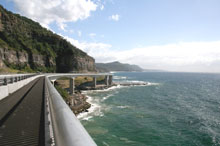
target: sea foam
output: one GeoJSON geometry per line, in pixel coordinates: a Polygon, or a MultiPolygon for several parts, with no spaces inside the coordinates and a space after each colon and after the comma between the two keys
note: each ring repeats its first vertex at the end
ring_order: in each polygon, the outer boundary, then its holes
{"type": "MultiPolygon", "coordinates": [[[[126,88],[131,87],[129,86],[125,86],[118,84],[120,85],[110,87],[110,88],[105,89],[101,90],[92,90],[82,91],[82,93],[86,95],[88,99],[87,100],[91,105],[91,106],[88,110],[88,112],[84,112],[77,115],[77,118],[80,120],[90,120],[95,116],[104,116],[103,110],[104,106],[102,102],[103,102],[111,97],[118,92],[111,93],[99,99],[97,99],[91,96],[88,96],[88,94],[102,92],[106,92],[113,91],[117,89],[126,88]]],[[[134,80],[125,80],[122,82],[135,83],[146,83],[146,85],[133,85],[136,86],[150,86],[161,85],[158,83],[154,83],[142,81],[134,80]]],[[[122,109],[129,108],[130,108],[130,106],[126,106],[121,105],[116,107],[122,109]]],[[[122,77],[122,79],[126,79],[126,77],[122,77]]]]}
{"type": "Polygon", "coordinates": [[[91,105],[91,106],[88,110],[88,112],[84,112],[79,114],[78,116],[77,114],[77,118],[80,120],[88,120],[92,119],[93,116],[101,116],[105,115],[101,112],[101,106],[97,103],[94,101],[92,97],[87,95],[88,100],[87,100],[91,105]]]}

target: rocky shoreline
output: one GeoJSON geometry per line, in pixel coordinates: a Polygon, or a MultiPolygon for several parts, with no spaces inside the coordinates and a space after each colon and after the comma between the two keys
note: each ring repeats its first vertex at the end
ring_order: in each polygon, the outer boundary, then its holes
{"type": "MultiPolygon", "coordinates": [[[[105,82],[99,82],[99,84],[94,87],[91,82],[88,82],[81,84],[78,86],[76,86],[76,90],[74,94],[73,95],[69,95],[68,93],[68,98],[65,99],[66,102],[69,106],[73,112],[76,116],[81,113],[85,112],[89,112],[89,108],[92,106],[91,103],[87,102],[87,96],[81,93],[81,91],[90,90],[102,90],[107,89],[114,86],[141,86],[148,85],[148,83],[144,82],[143,83],[129,82],[125,82],[121,83],[117,82],[118,83],[113,83],[112,85],[108,86],[103,83],[105,82]]],[[[68,86],[65,86],[69,83],[65,83],[65,80],[61,80],[56,83],[57,84],[63,87],[65,91],[69,92],[68,91],[68,86]]]]}
{"type": "Polygon", "coordinates": [[[83,94],[82,94],[79,92],[78,92],[73,95],[71,95],[67,102],[67,103],[71,109],[74,113],[75,115],[79,115],[77,114],[84,112],[88,112],[88,110],[91,106],[91,104],[86,101],[87,99],[87,97],[83,94]]]}
{"type": "Polygon", "coordinates": [[[95,90],[102,90],[107,89],[113,86],[116,86],[114,85],[109,86],[103,85],[97,85],[96,87],[86,86],[82,87],[81,85],[81,88],[82,89],[75,92],[75,94],[70,96],[67,102],[66,102],[69,106],[76,116],[81,113],[85,112],[89,112],[89,108],[91,107],[91,103],[87,102],[87,96],[81,93],[81,90],[95,90]]]}
{"type": "Polygon", "coordinates": [[[77,115],[84,112],[89,112],[89,107],[90,109],[91,105],[89,102],[87,102],[88,97],[87,99],[86,95],[82,94],[81,91],[82,90],[102,90],[107,89],[111,87],[120,85],[121,86],[144,86],[149,84],[147,83],[114,83],[110,86],[107,86],[103,84],[99,85],[98,85],[95,87],[85,85],[83,86],[79,86],[78,88],[78,92],[75,93],[75,95],[72,95],[72,100],[68,103],[70,107],[74,113],[76,115],[77,115]]]}

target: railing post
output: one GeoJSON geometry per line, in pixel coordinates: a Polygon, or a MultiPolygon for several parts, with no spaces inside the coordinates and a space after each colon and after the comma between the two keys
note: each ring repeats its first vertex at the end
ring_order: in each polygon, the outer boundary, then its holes
{"type": "Polygon", "coordinates": [[[13,77],[10,78],[10,83],[13,83],[13,77]]]}
{"type": "Polygon", "coordinates": [[[16,76],[14,82],[17,82],[17,78],[16,76]]]}
{"type": "Polygon", "coordinates": [[[70,95],[74,94],[75,85],[74,80],[74,78],[70,78],[69,83],[69,87],[70,95]]]}
{"type": "Polygon", "coordinates": [[[108,81],[109,85],[112,85],[112,78],[113,80],[112,75],[110,75],[109,78],[109,83],[108,81]]]}
{"type": "Polygon", "coordinates": [[[105,83],[107,87],[109,84],[109,76],[107,74],[105,77],[105,83]]]}
{"type": "Polygon", "coordinates": [[[96,89],[97,82],[96,77],[93,77],[93,85],[96,89]]]}
{"type": "Polygon", "coordinates": [[[3,85],[7,85],[7,78],[5,76],[3,85]]]}

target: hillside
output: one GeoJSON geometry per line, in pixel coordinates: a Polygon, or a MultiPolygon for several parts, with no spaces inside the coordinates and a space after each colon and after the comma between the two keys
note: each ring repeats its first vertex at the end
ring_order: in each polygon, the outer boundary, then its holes
{"type": "Polygon", "coordinates": [[[84,52],[72,45],[60,36],[44,28],[38,23],[31,20],[27,18],[11,12],[6,10],[0,4],[0,69],[7,68],[26,71],[57,72],[68,72],[77,71],[84,72],[91,71],[89,72],[95,71],[95,60],[84,52]]]}
{"type": "Polygon", "coordinates": [[[102,72],[117,71],[143,71],[143,69],[136,65],[125,64],[115,61],[117,62],[105,63],[96,63],[96,65],[97,71],[102,72]]]}

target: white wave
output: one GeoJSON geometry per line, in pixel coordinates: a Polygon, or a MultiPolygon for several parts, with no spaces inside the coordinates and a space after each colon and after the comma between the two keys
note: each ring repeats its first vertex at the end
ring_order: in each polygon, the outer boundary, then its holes
{"type": "Polygon", "coordinates": [[[162,84],[158,83],[155,83],[147,82],[147,84],[143,85],[133,85],[136,86],[158,86],[162,84]]]}
{"type": "Polygon", "coordinates": [[[80,115],[76,117],[79,118],[81,121],[81,119],[84,120],[88,121],[88,120],[92,119],[93,116],[88,116],[84,115],[84,117],[82,113],[80,118],[80,115]]]}
{"type": "Polygon", "coordinates": [[[103,142],[102,141],[103,145],[108,146],[110,145],[108,144],[104,141],[103,142]]]}
{"type": "Polygon", "coordinates": [[[101,106],[92,99],[92,97],[88,96],[86,97],[88,97],[87,101],[91,104],[91,106],[88,110],[88,112],[84,112],[79,114],[78,116],[77,114],[77,118],[80,120],[89,120],[94,116],[104,116],[104,115],[101,111],[101,106]]]}
{"type": "Polygon", "coordinates": [[[104,101],[108,99],[110,97],[114,95],[115,94],[110,94],[102,98],[102,101],[104,101]]]}
{"type": "Polygon", "coordinates": [[[132,80],[127,82],[136,83],[148,83],[148,82],[136,80],[132,80]]]}
{"type": "MultiPolygon", "coordinates": [[[[116,89],[125,88],[129,87],[130,86],[116,85],[118,86],[113,86],[109,88],[101,90],[92,90],[82,91],[83,94],[86,94],[87,98],[88,98],[87,100],[91,105],[91,106],[88,110],[88,112],[84,112],[77,115],[77,118],[80,120],[90,120],[95,116],[104,116],[103,110],[107,110],[111,108],[108,106],[106,106],[102,103],[101,105],[101,101],[102,102],[106,100],[115,94],[117,91],[106,96],[102,98],[92,98],[92,97],[87,95],[87,94],[91,93],[102,92],[106,92],[111,91],[116,89]]],[[[159,85],[159,83],[155,83],[140,81],[136,80],[132,80],[128,82],[137,83],[148,83],[145,85],[134,85],[137,86],[146,86],[159,85]]],[[[125,109],[126,108],[131,108],[128,106],[117,106],[117,108],[125,109]]]]}
{"type": "Polygon", "coordinates": [[[128,108],[130,108],[130,106],[117,106],[117,108],[123,109],[128,108]]]}
{"type": "Polygon", "coordinates": [[[115,82],[119,84],[121,84],[119,83],[123,84],[126,83],[124,84],[128,83],[133,84],[131,83],[138,84],[146,84],[150,82],[141,81],[137,80],[125,80],[123,81],[119,82],[121,81],[115,82]]]}
{"type": "Polygon", "coordinates": [[[160,83],[156,83],[152,82],[154,83],[148,82],[148,86],[153,86],[162,85],[160,83]]]}
{"type": "Polygon", "coordinates": [[[123,137],[118,138],[122,141],[124,141],[126,143],[135,143],[135,141],[129,140],[130,139],[123,137]]]}
{"type": "Polygon", "coordinates": [[[113,79],[119,80],[120,79],[127,79],[127,77],[123,76],[113,76],[113,79]]]}
{"type": "Polygon", "coordinates": [[[116,89],[123,88],[121,85],[116,85],[118,86],[113,86],[107,89],[104,90],[107,91],[108,91],[116,89]]]}
{"type": "Polygon", "coordinates": [[[90,90],[82,91],[82,93],[86,94],[90,93],[103,92],[111,91],[117,89],[124,88],[124,86],[118,85],[114,86],[104,89],[100,90],[90,90]]]}
{"type": "MultiPolygon", "coordinates": [[[[122,84],[125,83],[126,84],[127,83],[131,84],[131,87],[133,82],[133,84],[141,84],[139,85],[133,85],[134,86],[153,86],[160,85],[160,83],[149,82],[145,81],[133,80],[126,80],[123,82],[121,82],[122,84]]],[[[118,82],[116,83],[120,84],[120,82],[118,82]]]]}

